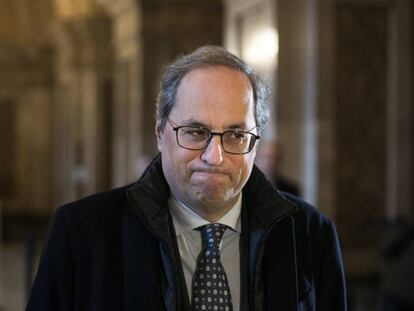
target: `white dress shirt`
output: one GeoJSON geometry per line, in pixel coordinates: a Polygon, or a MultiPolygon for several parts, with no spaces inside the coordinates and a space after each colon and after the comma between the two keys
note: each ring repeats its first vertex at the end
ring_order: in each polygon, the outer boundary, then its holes
{"type": "MultiPolygon", "coordinates": [[[[192,280],[196,265],[198,255],[201,251],[201,233],[196,228],[211,223],[172,196],[169,201],[169,205],[177,238],[178,246],[181,258],[185,279],[190,300],[191,302],[192,284],[192,280]]],[[[228,279],[232,298],[233,310],[239,310],[240,306],[240,253],[239,244],[241,229],[241,221],[240,217],[241,207],[241,193],[238,199],[234,206],[221,218],[216,223],[224,224],[229,227],[224,233],[220,245],[220,255],[221,261],[228,279]]]]}

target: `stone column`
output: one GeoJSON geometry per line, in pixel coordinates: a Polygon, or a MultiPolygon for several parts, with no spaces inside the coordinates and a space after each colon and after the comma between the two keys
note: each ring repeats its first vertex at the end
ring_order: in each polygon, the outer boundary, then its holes
{"type": "Polygon", "coordinates": [[[395,0],[390,11],[390,22],[389,26],[390,40],[388,44],[389,61],[388,72],[389,76],[388,83],[387,114],[387,176],[386,185],[387,189],[386,206],[386,215],[389,220],[399,216],[414,218],[414,195],[412,190],[414,179],[414,126],[413,91],[414,49],[413,45],[414,41],[414,3],[409,0],[395,0]]]}
{"type": "Polygon", "coordinates": [[[276,89],[277,109],[277,120],[278,138],[284,150],[284,161],[282,165],[282,171],[286,172],[289,177],[300,182],[303,197],[312,203],[318,205],[318,143],[317,139],[318,131],[317,101],[319,88],[318,81],[318,63],[319,59],[318,50],[318,13],[317,1],[287,0],[279,0],[277,4],[277,22],[279,33],[279,58],[276,89]]]}
{"type": "Polygon", "coordinates": [[[111,100],[112,64],[110,38],[110,24],[108,19],[104,16],[99,15],[63,21],[57,32],[57,59],[56,74],[57,78],[55,127],[57,130],[55,142],[55,148],[57,157],[55,171],[58,201],[67,201],[109,188],[110,184],[110,154],[108,146],[111,142],[110,129],[111,100]]]}
{"type": "Polygon", "coordinates": [[[76,133],[77,123],[76,110],[77,104],[74,81],[76,80],[73,69],[73,54],[74,46],[71,38],[63,23],[56,27],[54,34],[54,42],[56,51],[55,70],[54,108],[53,111],[53,148],[54,152],[53,171],[53,197],[54,205],[58,206],[66,202],[77,199],[76,182],[75,184],[73,173],[76,167],[75,155],[76,149],[76,133]]]}
{"type": "Polygon", "coordinates": [[[336,33],[335,40],[334,113],[335,125],[334,129],[336,154],[334,186],[336,190],[335,202],[338,228],[341,235],[348,272],[355,274],[377,273],[379,268],[377,250],[378,244],[383,237],[385,220],[412,214],[411,197],[413,138],[409,130],[412,119],[412,57],[413,53],[412,40],[412,2],[408,0],[376,1],[349,0],[334,2],[335,29],[336,33]]]}
{"type": "Polygon", "coordinates": [[[140,1],[132,0],[128,0],[108,1],[104,0],[103,3],[109,11],[112,17],[112,30],[114,54],[114,102],[113,119],[112,174],[112,186],[120,186],[135,180],[144,166],[145,159],[142,151],[143,147],[143,108],[142,95],[143,91],[142,72],[142,50],[143,46],[142,35],[142,17],[140,1]]]}
{"type": "Polygon", "coordinates": [[[4,46],[2,50],[0,61],[0,84],[4,87],[0,89],[0,158],[1,167],[0,172],[0,196],[2,207],[4,238],[21,238],[21,233],[28,230],[28,220],[36,219],[39,223],[47,218],[52,210],[51,205],[51,147],[51,113],[52,109],[51,92],[51,74],[52,54],[49,49],[10,47],[4,46]]]}
{"type": "Polygon", "coordinates": [[[336,220],[337,214],[335,178],[336,176],[336,164],[335,125],[335,94],[334,90],[335,80],[335,55],[336,47],[334,43],[335,35],[334,4],[332,0],[319,0],[316,7],[318,12],[317,21],[317,40],[316,47],[318,56],[317,65],[318,74],[317,79],[317,102],[315,114],[318,124],[316,139],[317,145],[317,190],[318,207],[326,214],[334,220],[336,220]]]}
{"type": "MultiPolygon", "coordinates": [[[[225,0],[225,27],[224,31],[226,48],[241,58],[256,70],[273,89],[275,85],[278,61],[278,37],[276,16],[275,1],[271,0],[225,0]]],[[[277,111],[275,103],[276,99],[274,92],[270,101],[270,109],[272,116],[268,125],[262,134],[261,141],[271,141],[276,139],[277,135],[277,127],[275,123],[277,116],[277,111]]]]}
{"type": "Polygon", "coordinates": [[[78,45],[81,49],[76,66],[79,95],[79,100],[81,104],[80,111],[81,132],[80,139],[80,143],[82,147],[81,162],[84,169],[82,178],[86,178],[81,195],[107,189],[110,187],[110,150],[111,140],[110,131],[112,96],[111,92],[112,80],[112,52],[110,42],[110,23],[108,19],[103,17],[95,17],[87,20],[71,23],[74,33],[77,34],[78,45]]]}

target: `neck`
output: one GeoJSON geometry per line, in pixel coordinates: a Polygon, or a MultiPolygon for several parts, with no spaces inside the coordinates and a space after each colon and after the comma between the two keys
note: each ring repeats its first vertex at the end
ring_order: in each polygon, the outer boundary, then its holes
{"type": "Polygon", "coordinates": [[[186,206],[192,210],[200,216],[210,222],[216,222],[232,209],[236,203],[239,198],[240,194],[235,197],[225,202],[199,202],[196,204],[190,204],[186,202],[183,202],[186,206]]]}
{"type": "Polygon", "coordinates": [[[216,222],[221,218],[228,212],[231,210],[234,205],[235,204],[229,205],[231,204],[224,206],[216,206],[218,205],[210,206],[205,206],[189,207],[195,212],[202,217],[210,222],[216,222]]]}

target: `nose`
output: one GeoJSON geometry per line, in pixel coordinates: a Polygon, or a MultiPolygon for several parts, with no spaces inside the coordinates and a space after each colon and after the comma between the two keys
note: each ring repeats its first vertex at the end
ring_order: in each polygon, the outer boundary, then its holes
{"type": "Polygon", "coordinates": [[[210,165],[218,165],[222,163],[223,159],[223,150],[222,148],[220,136],[213,136],[201,155],[201,159],[205,162],[210,165]]]}

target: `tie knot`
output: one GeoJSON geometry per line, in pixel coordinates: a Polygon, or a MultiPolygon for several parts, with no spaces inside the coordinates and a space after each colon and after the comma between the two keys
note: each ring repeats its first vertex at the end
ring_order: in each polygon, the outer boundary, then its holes
{"type": "Polygon", "coordinates": [[[202,226],[197,229],[201,231],[202,241],[202,246],[203,248],[208,247],[214,247],[219,248],[219,245],[223,235],[226,229],[226,225],[215,223],[211,224],[209,224],[202,226]]]}

